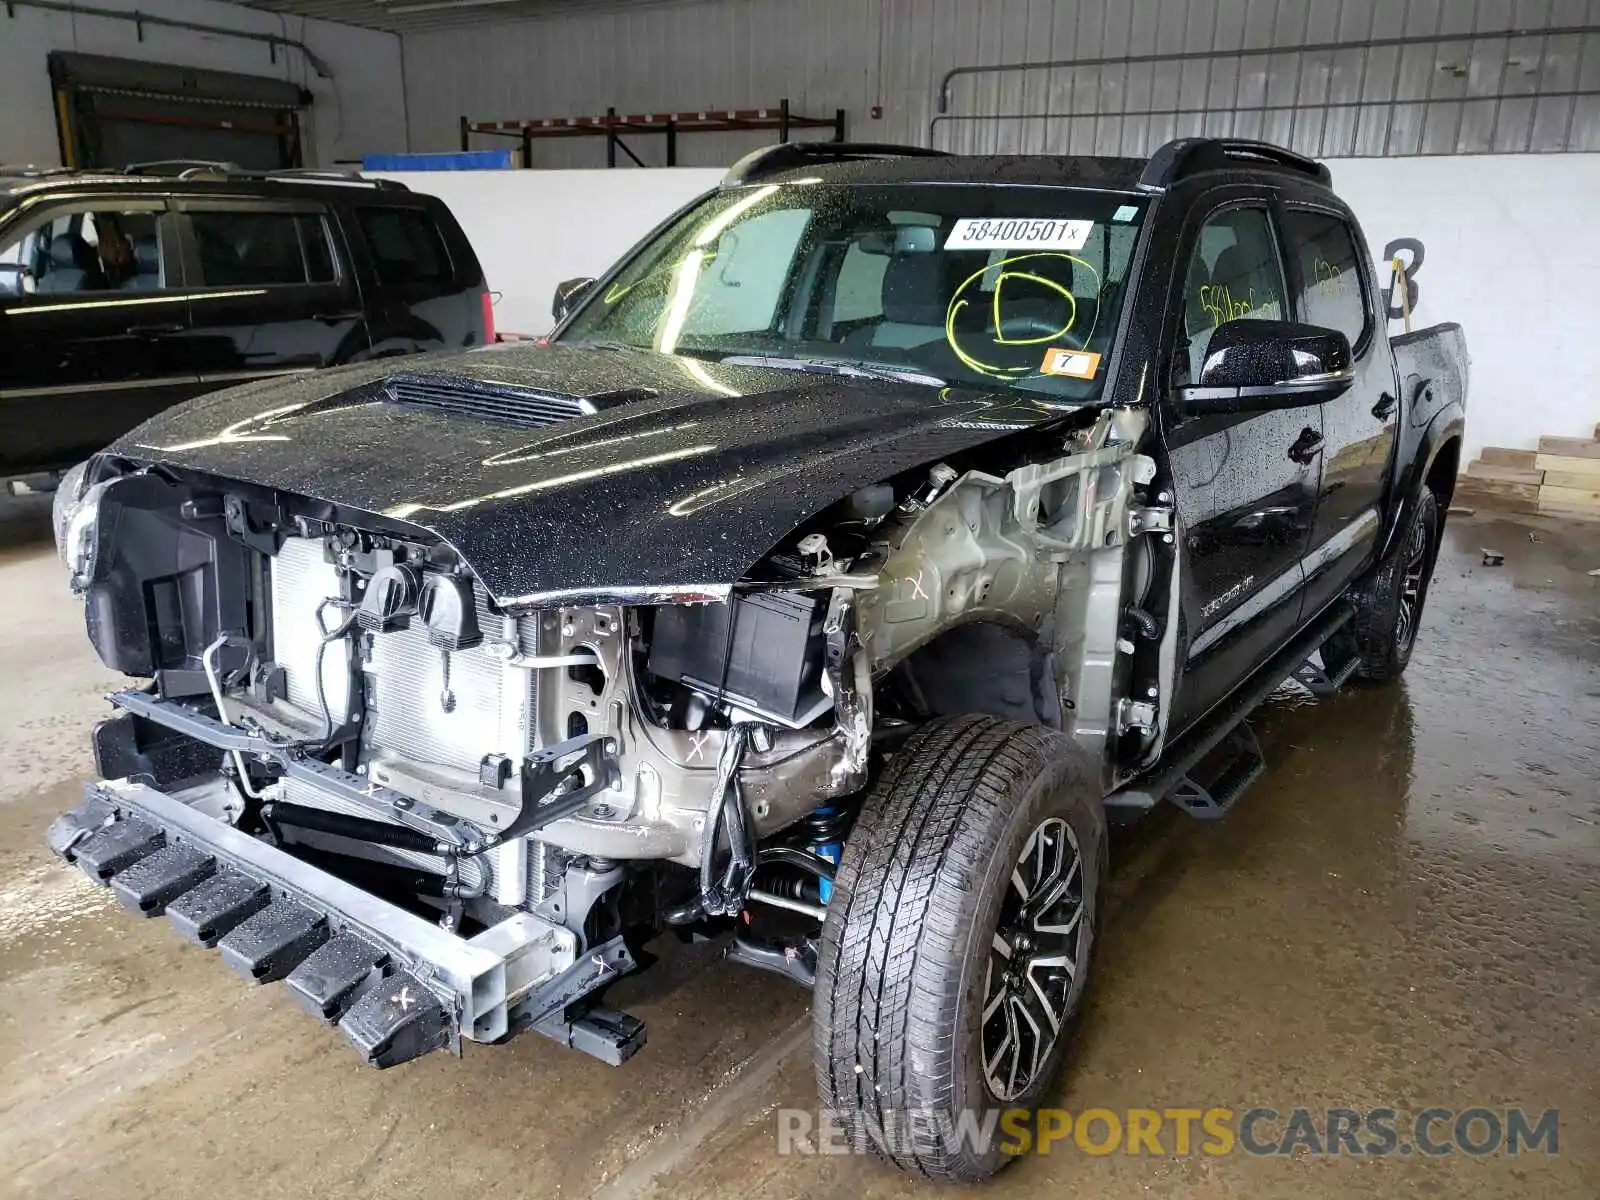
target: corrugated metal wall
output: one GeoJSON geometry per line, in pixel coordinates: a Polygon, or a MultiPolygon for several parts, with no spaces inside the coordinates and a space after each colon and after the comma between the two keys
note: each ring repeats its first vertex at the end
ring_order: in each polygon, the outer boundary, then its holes
{"type": "MultiPolygon", "coordinates": [[[[959,150],[1140,154],[1172,136],[1200,133],[1262,137],[1326,156],[1600,150],[1600,0],[884,0],[702,0],[406,34],[404,41],[413,149],[455,149],[459,116],[485,120],[624,112],[773,106],[786,95],[797,112],[824,116],[846,107],[853,139],[919,142],[959,150]],[[1131,57],[1136,61],[957,75],[949,84],[945,113],[938,111],[941,83],[957,67],[1131,57]],[[1238,53],[1296,46],[1325,46],[1312,52],[1238,53]],[[1471,35],[1506,30],[1536,31],[1516,38],[1471,35]]],[[[772,138],[771,133],[680,136],[679,163],[717,166],[772,138]]],[[[604,139],[535,142],[536,166],[603,166],[604,139]]],[[[663,162],[663,139],[645,136],[630,143],[647,163],[663,162]]]]}

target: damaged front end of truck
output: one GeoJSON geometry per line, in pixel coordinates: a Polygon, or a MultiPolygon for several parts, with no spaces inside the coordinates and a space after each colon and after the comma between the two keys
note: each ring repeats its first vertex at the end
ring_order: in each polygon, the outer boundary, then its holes
{"type": "MultiPolygon", "coordinates": [[[[1132,672],[1156,674],[1160,651],[1127,622],[1125,595],[1171,596],[1170,510],[1146,493],[1155,465],[1139,453],[1146,417],[1139,409],[1064,411],[1000,395],[872,385],[850,392],[751,368],[718,375],[739,401],[709,389],[542,391],[505,368],[486,378],[368,372],[342,391],[285,404],[247,388],[151,423],[63,483],[56,534],[101,660],[142,683],[109,696],[117,712],[94,731],[99,778],[49,832],[50,847],[138,914],[166,920],[257,985],[277,981],[379,1067],[532,1029],[616,1064],[644,1044],[643,1023],[601,1003],[603,986],[636,968],[641,940],[658,931],[735,932],[729,955],[809,984],[836,863],[859,796],[878,762],[917,721],[945,712],[992,711],[1065,731],[1106,762],[1152,759],[1162,723],[1158,704],[1124,704],[1132,672]],[[553,411],[515,423],[463,420],[508,404],[536,414],[541,402],[553,411]],[[325,448],[349,444],[391,470],[360,470],[325,448]],[[421,446],[407,464],[385,449],[421,446]]],[[[538,364],[573,354],[554,347],[528,352],[538,364]]]]}

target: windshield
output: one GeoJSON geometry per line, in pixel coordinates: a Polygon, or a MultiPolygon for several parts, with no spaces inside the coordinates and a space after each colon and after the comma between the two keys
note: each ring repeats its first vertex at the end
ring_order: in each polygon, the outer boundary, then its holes
{"type": "Polygon", "coordinates": [[[726,190],[709,197],[654,239],[586,302],[558,338],[564,343],[599,342],[704,358],[764,359],[770,366],[892,374],[915,381],[1015,388],[1049,399],[1082,403],[1099,396],[1144,202],[1141,197],[1042,187],[939,185],[854,186],[801,182],[726,190]]]}

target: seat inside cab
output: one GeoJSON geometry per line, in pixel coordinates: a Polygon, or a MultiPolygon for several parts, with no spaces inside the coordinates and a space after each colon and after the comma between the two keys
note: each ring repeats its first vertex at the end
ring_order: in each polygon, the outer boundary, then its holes
{"type": "Polygon", "coordinates": [[[823,336],[868,357],[871,350],[915,350],[945,343],[949,337],[984,349],[979,359],[1003,358],[1007,370],[1042,356],[1042,346],[1082,345],[1095,325],[1100,288],[1093,268],[1070,255],[1051,251],[966,251],[941,249],[942,231],[931,225],[904,225],[855,237],[843,251],[823,336]]]}

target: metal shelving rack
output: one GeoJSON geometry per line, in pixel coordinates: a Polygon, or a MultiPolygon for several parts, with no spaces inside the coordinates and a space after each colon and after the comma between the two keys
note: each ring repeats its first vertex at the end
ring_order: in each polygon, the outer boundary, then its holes
{"type": "Polygon", "coordinates": [[[619,150],[640,167],[646,165],[622,139],[623,134],[661,134],[666,136],[666,166],[677,166],[677,139],[679,134],[765,130],[777,130],[779,143],[787,143],[794,129],[831,129],[835,143],[846,141],[846,111],[840,108],[830,117],[809,117],[792,113],[787,97],[774,109],[714,110],[645,114],[618,114],[614,108],[599,116],[536,118],[476,122],[463,115],[459,121],[461,149],[468,152],[472,135],[514,138],[520,141],[522,168],[532,167],[532,141],[544,138],[605,137],[607,144],[607,167],[615,167],[619,150]]]}

